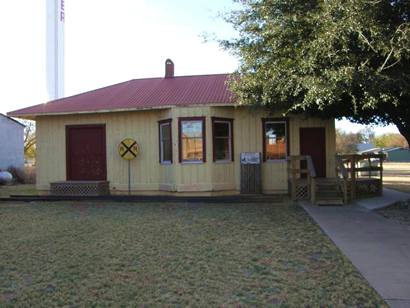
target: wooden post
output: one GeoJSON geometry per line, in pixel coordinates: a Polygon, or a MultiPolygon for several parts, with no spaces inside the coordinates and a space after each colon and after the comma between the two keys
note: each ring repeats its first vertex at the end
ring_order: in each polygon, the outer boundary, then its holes
{"type": "Polygon", "coordinates": [[[348,184],[345,178],[343,181],[343,200],[345,204],[347,204],[349,200],[348,199],[348,184]]]}
{"type": "Polygon", "coordinates": [[[311,193],[310,191],[311,197],[311,203],[314,204],[316,203],[316,179],[312,177],[311,180],[311,193]]]}
{"type": "Polygon", "coordinates": [[[337,162],[335,166],[335,171],[336,177],[339,177],[339,167],[337,162]]]}
{"type": "Polygon", "coordinates": [[[296,171],[293,167],[292,169],[292,182],[291,180],[292,184],[292,200],[295,201],[296,199],[296,187],[297,183],[296,176],[296,171]]]}
{"type": "Polygon", "coordinates": [[[337,177],[339,184],[340,188],[342,189],[343,195],[343,203],[345,204],[349,202],[349,195],[348,190],[351,183],[349,180],[349,174],[346,170],[350,168],[350,172],[351,172],[352,166],[350,156],[340,156],[336,155],[336,163],[337,177]]]}
{"type": "Polygon", "coordinates": [[[350,159],[351,167],[351,200],[357,199],[356,198],[356,160],[355,156],[352,155],[350,159]]]}
{"type": "Polygon", "coordinates": [[[371,168],[372,170],[371,165],[371,159],[369,155],[368,160],[368,166],[369,168],[368,177],[370,180],[372,173],[372,172],[371,168]]]}

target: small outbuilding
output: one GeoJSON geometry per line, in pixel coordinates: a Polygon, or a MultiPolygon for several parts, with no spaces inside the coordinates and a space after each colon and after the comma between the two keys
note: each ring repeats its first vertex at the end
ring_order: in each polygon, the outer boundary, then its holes
{"type": "Polygon", "coordinates": [[[385,161],[388,162],[410,162],[410,150],[409,148],[397,147],[393,147],[389,148],[373,148],[363,151],[358,152],[359,154],[376,153],[381,153],[385,154],[385,161]]]}
{"type": "Polygon", "coordinates": [[[6,170],[11,167],[23,169],[24,165],[24,128],[25,126],[21,123],[5,115],[0,113],[0,170],[6,170]]]}
{"type": "Polygon", "coordinates": [[[174,76],[174,62],[167,60],[165,66],[165,77],[133,80],[12,112],[8,115],[36,121],[37,145],[37,189],[50,190],[50,183],[62,181],[108,181],[111,193],[128,191],[128,175],[130,170],[130,187],[133,192],[144,192],[156,194],[160,192],[235,193],[240,191],[241,183],[240,154],[245,152],[260,153],[261,161],[261,190],[266,193],[288,193],[288,166],[286,158],[290,155],[312,155],[318,177],[335,177],[335,119],[320,119],[303,114],[284,116],[280,111],[272,113],[267,110],[238,105],[228,86],[230,74],[186,76],[174,76]],[[120,156],[130,154],[127,149],[134,146],[130,143],[120,144],[126,137],[136,141],[138,154],[129,164],[120,156]]]}
{"type": "Polygon", "coordinates": [[[391,162],[410,162],[410,149],[408,148],[396,147],[394,148],[384,149],[383,151],[386,155],[386,161],[391,162]]]}

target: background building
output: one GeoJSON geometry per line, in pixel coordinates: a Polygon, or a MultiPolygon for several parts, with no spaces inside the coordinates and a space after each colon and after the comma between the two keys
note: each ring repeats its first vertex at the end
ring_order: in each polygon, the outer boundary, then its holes
{"type": "Polygon", "coordinates": [[[11,167],[22,169],[24,166],[24,125],[17,121],[0,113],[0,170],[5,170],[11,167]]]}

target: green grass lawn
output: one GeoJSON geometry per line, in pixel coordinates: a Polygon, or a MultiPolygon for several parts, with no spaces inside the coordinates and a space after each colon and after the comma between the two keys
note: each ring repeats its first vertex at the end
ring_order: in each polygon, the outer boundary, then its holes
{"type": "Polygon", "coordinates": [[[317,307],[321,305],[337,307],[349,306],[370,307],[385,306],[384,302],[333,244],[298,206],[281,204],[155,204],[83,203],[66,202],[62,203],[20,203],[10,204],[0,203],[0,306],[91,306],[129,306],[269,306],[277,304],[287,307],[317,307]]]}
{"type": "Polygon", "coordinates": [[[38,193],[35,188],[35,184],[18,184],[16,185],[0,185],[0,198],[7,197],[11,195],[37,195],[38,193]]]}

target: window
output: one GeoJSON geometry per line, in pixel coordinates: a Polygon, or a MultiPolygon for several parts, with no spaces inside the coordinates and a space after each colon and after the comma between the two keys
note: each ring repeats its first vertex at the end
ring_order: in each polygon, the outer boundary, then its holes
{"type": "Polygon", "coordinates": [[[171,164],[172,162],[172,135],[171,120],[164,120],[159,122],[159,147],[160,159],[160,163],[165,164],[171,164]]]}
{"type": "Polygon", "coordinates": [[[217,162],[220,161],[233,161],[233,133],[232,126],[233,120],[224,118],[212,118],[213,128],[213,160],[217,162]]]}
{"type": "Polygon", "coordinates": [[[196,117],[194,118],[180,118],[179,123],[179,150],[180,162],[206,162],[205,147],[205,117],[196,117]]]}
{"type": "Polygon", "coordinates": [[[275,160],[279,160],[286,159],[287,153],[287,122],[282,120],[283,121],[278,121],[266,119],[263,119],[263,137],[264,161],[275,160]]]}

